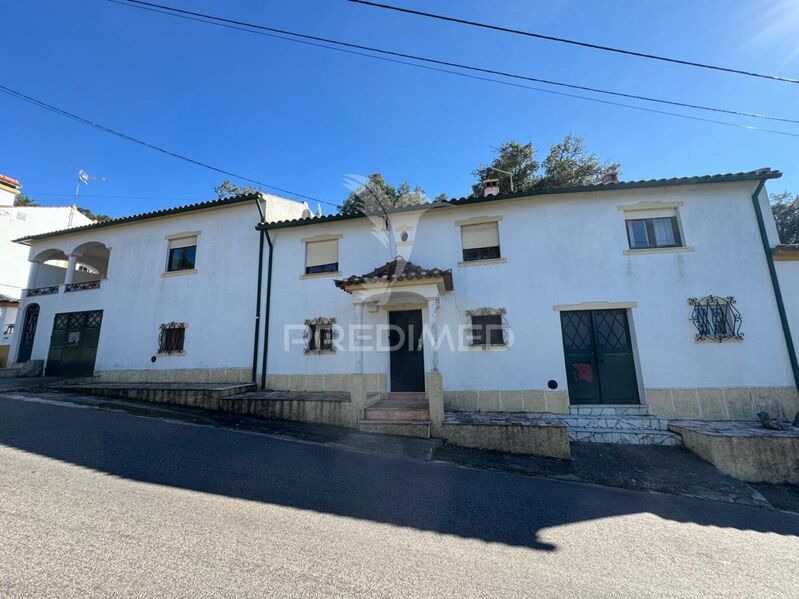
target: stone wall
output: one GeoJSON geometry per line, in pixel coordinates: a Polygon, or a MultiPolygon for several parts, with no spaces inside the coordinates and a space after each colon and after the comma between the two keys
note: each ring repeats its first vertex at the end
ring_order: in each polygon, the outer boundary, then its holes
{"type": "Polygon", "coordinates": [[[386,373],[370,373],[362,375],[350,374],[333,374],[267,374],[266,384],[267,388],[273,390],[300,391],[350,391],[352,387],[352,376],[365,376],[366,393],[379,393],[386,396],[388,384],[386,373]]]}
{"type": "Polygon", "coordinates": [[[444,390],[444,406],[446,411],[475,412],[536,412],[569,413],[568,390],[519,390],[513,391],[501,390],[479,391],[450,391],[444,390]]]}
{"type": "Polygon", "coordinates": [[[708,420],[754,420],[757,412],[766,411],[773,415],[781,413],[792,421],[799,408],[799,394],[795,387],[730,387],[728,388],[692,388],[646,389],[646,402],[649,406],[650,414],[666,418],[708,420]]]}
{"type": "Polygon", "coordinates": [[[117,370],[95,370],[95,380],[106,382],[149,382],[208,383],[212,382],[229,383],[250,383],[252,378],[252,369],[247,367],[237,367],[233,368],[197,368],[175,369],[139,369],[117,370]]]}

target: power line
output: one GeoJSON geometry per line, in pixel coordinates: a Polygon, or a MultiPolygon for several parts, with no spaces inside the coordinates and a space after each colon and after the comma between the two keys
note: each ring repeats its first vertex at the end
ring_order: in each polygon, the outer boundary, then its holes
{"type": "Polygon", "coordinates": [[[643,58],[667,62],[693,67],[708,69],[742,75],[796,84],[799,84],[799,79],[766,74],[727,67],[720,66],[628,50],[565,38],[516,29],[438,14],[421,11],[365,0],[348,0],[349,2],[419,16],[481,28],[530,37],[588,48],[643,58]]]}
{"type": "Polygon", "coordinates": [[[132,7],[147,7],[163,14],[187,15],[212,24],[216,22],[291,36],[304,39],[391,56],[498,76],[567,88],[668,105],[745,117],[799,124],[799,120],[776,116],[739,111],[694,104],[608,90],[518,74],[494,69],[479,67],[379,48],[280,29],[173,7],[137,0],[108,0],[114,3],[132,7]]]}
{"type": "Polygon", "coordinates": [[[107,0],[117,4],[196,22],[300,44],[368,58],[461,77],[506,86],[596,103],[696,121],[722,125],[751,131],[775,134],[792,137],[799,137],[797,133],[765,128],[725,121],[642,106],[537,87],[512,81],[506,81],[462,72],[450,69],[411,62],[340,47],[331,46],[262,31],[212,20],[207,20],[184,14],[178,14],[144,6],[136,6],[122,0],[107,0]]]}
{"type": "Polygon", "coordinates": [[[317,198],[272,185],[235,173],[163,148],[82,117],[12,89],[0,83],[0,91],[9,95],[73,120],[110,134],[189,163],[238,179],[297,197],[332,205],[337,205],[317,198]]]}

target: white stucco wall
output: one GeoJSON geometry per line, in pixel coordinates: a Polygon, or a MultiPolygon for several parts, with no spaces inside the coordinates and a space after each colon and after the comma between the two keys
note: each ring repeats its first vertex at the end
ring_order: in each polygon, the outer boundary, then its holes
{"type": "MultiPolygon", "coordinates": [[[[57,294],[22,299],[16,326],[21,330],[25,309],[31,303],[39,303],[41,312],[32,354],[32,359],[46,359],[55,313],[103,309],[104,313],[95,367],[96,371],[135,370],[163,370],[209,368],[242,368],[251,366],[252,359],[258,256],[258,212],[253,201],[61,235],[31,243],[30,256],[34,257],[44,250],[56,249],[68,254],[76,247],[87,242],[100,242],[110,249],[107,277],[98,289],[57,294]],[[189,274],[164,274],[167,260],[168,237],[184,233],[197,233],[196,269],[189,274]],[[187,322],[184,355],[158,356],[153,364],[151,357],[157,354],[160,323],[187,322]]],[[[266,214],[295,219],[301,215],[303,204],[268,195],[266,214]]]]}
{"type": "Polygon", "coordinates": [[[27,285],[30,268],[27,248],[12,241],[19,238],[68,228],[72,215],[72,227],[76,227],[91,224],[92,221],[79,212],[69,207],[24,207],[0,206],[0,293],[16,298],[20,297],[21,292],[27,285]]]}
{"type": "MultiPolygon", "coordinates": [[[[439,328],[469,325],[464,310],[484,307],[505,308],[516,341],[510,349],[498,351],[441,352],[439,359],[445,390],[517,389],[544,389],[549,378],[557,380],[562,390],[566,384],[560,317],[553,306],[589,302],[636,302],[629,316],[636,343],[641,388],[790,386],[794,385],[751,199],[756,182],[745,182],[548,196],[444,208],[392,216],[393,225],[411,225],[412,250],[409,260],[423,267],[453,268],[454,291],[442,295],[438,316],[439,328]],[[677,203],[687,251],[625,255],[628,245],[621,206],[640,202],[677,203]],[[744,342],[696,343],[688,298],[710,295],[734,296],[743,318],[744,342]],[[507,263],[461,266],[461,232],[455,221],[482,216],[499,216],[501,251],[507,263]]],[[[300,344],[284,352],[282,326],[318,316],[333,317],[345,328],[356,320],[352,296],[334,287],[332,279],[368,272],[394,257],[379,242],[365,218],[275,230],[274,296],[268,372],[278,374],[355,373],[355,352],[341,352],[331,355],[305,355],[300,344]],[[340,277],[303,278],[305,249],[302,239],[322,234],[340,235],[340,277]]],[[[366,352],[364,372],[388,372],[388,352],[366,352]]],[[[387,323],[386,312],[365,313],[365,324],[387,323]]],[[[769,234],[776,238],[776,231],[765,203],[769,234]]]]}
{"type": "Polygon", "coordinates": [[[776,261],[775,266],[777,271],[786,312],[791,330],[793,341],[799,351],[799,261],[776,261]]]}

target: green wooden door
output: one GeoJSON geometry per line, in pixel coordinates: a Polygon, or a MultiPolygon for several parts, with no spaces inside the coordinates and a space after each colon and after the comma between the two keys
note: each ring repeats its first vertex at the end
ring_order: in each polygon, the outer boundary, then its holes
{"type": "Polygon", "coordinates": [[[637,404],[639,399],[632,346],[626,310],[614,310],[573,311],[561,312],[561,319],[570,403],[575,404],[637,404]]]}
{"type": "Polygon", "coordinates": [[[46,370],[47,376],[89,376],[93,374],[102,319],[103,310],[82,312],[60,313],[55,315],[46,370]]]}

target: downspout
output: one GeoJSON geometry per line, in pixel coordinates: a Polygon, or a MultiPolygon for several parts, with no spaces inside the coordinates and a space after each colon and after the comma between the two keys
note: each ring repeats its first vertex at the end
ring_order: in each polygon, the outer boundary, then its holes
{"type": "MultiPolygon", "coordinates": [[[[252,384],[257,382],[257,361],[259,345],[259,336],[262,288],[263,262],[263,257],[264,235],[263,231],[259,231],[259,242],[258,265],[256,304],[252,366],[251,380],[252,384]]],[[[256,195],[256,205],[258,209],[260,217],[259,223],[265,222],[265,215],[260,203],[261,195],[256,195]]]]}
{"type": "Polygon", "coordinates": [[[267,362],[269,335],[270,317],[272,278],[273,256],[273,242],[267,229],[263,227],[262,232],[265,237],[269,247],[269,251],[267,271],[266,298],[265,314],[264,333],[263,354],[262,361],[261,384],[262,389],[266,389],[266,382],[267,362]]]}
{"type": "Polygon", "coordinates": [[[777,274],[773,259],[771,246],[769,242],[759,199],[759,196],[765,184],[765,179],[761,179],[752,197],[754,207],[759,230],[762,243],[768,266],[786,344],[794,378],[795,385],[799,391],[799,364],[788,321],[777,274]]]}

